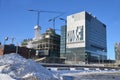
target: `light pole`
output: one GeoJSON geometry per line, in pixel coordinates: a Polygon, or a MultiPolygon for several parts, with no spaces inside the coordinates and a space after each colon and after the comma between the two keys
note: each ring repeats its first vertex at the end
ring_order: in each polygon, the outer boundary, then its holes
{"type": "Polygon", "coordinates": [[[5,37],[4,40],[3,51],[3,55],[5,52],[5,43],[8,39],[8,37],[5,37]]]}
{"type": "Polygon", "coordinates": [[[48,22],[53,21],[53,28],[55,32],[55,23],[56,19],[64,14],[65,13],[60,13],[59,11],[60,15],[57,16],[52,18],[53,19],[49,19],[48,22]]]}
{"type": "Polygon", "coordinates": [[[13,45],[14,38],[12,37],[13,38],[8,37],[10,38],[6,37],[4,39],[4,44],[3,53],[4,55],[5,49],[5,42],[9,40],[7,39],[11,39],[12,41],[11,45],[12,43],[13,45]]]}
{"type": "Polygon", "coordinates": [[[5,37],[4,40],[4,45],[7,40],[8,42],[8,39],[11,39],[11,43],[12,45],[14,41],[14,37],[5,37]]]}
{"type": "Polygon", "coordinates": [[[5,44],[5,43],[8,39],[8,37],[5,37],[4,40],[4,46],[5,44]]]}
{"type": "Polygon", "coordinates": [[[63,18],[59,18],[59,19],[64,21],[65,23],[66,26],[67,24],[67,20],[63,18]]]}

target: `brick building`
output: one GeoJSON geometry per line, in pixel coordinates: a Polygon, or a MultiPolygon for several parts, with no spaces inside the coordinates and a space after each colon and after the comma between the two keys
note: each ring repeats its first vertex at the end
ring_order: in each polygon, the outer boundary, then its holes
{"type": "Polygon", "coordinates": [[[17,53],[24,57],[25,58],[35,58],[36,50],[24,47],[16,46],[12,44],[8,45],[0,45],[0,55],[8,54],[13,53],[17,53]]]}

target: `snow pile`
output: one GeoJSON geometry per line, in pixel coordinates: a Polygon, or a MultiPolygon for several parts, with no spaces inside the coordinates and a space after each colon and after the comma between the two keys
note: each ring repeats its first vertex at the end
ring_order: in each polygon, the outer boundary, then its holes
{"type": "Polygon", "coordinates": [[[12,79],[9,75],[5,74],[0,74],[0,80],[9,80],[7,79],[11,80],[15,80],[16,79],[12,79]]]}
{"type": "MultiPolygon", "coordinates": [[[[3,76],[9,77],[9,80],[19,80],[23,79],[28,80],[57,80],[57,77],[54,75],[56,74],[54,74],[40,65],[41,64],[38,64],[34,61],[30,59],[26,59],[22,57],[18,54],[14,53],[10,53],[12,54],[8,54],[6,55],[0,56],[0,80],[2,79],[1,78],[5,77],[3,76]]],[[[7,79],[3,79],[1,80],[6,80],[7,79]]]]}

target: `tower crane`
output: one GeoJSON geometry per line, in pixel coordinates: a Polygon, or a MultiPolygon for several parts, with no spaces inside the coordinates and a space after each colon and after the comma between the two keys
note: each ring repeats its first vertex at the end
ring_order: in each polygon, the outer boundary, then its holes
{"type": "Polygon", "coordinates": [[[33,9],[27,11],[37,12],[37,24],[39,27],[39,21],[40,13],[44,13],[42,12],[47,13],[59,13],[61,12],[53,11],[48,11],[36,10],[31,10],[33,9]]]}
{"type": "Polygon", "coordinates": [[[60,13],[62,12],[52,11],[48,11],[36,10],[31,10],[33,9],[27,11],[36,12],[37,14],[37,24],[34,28],[35,32],[35,35],[34,40],[38,40],[41,39],[41,34],[40,31],[41,33],[41,28],[39,24],[39,21],[40,13],[60,13]]]}

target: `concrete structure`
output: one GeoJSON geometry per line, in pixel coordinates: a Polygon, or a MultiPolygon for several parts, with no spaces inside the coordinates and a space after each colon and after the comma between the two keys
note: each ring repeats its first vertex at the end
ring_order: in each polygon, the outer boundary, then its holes
{"type": "Polygon", "coordinates": [[[34,28],[35,36],[33,39],[34,40],[38,40],[42,38],[41,34],[41,30],[40,26],[36,25],[34,28]]]}
{"type": "MultiPolygon", "coordinates": [[[[31,40],[26,40],[22,43],[25,44],[26,44],[26,45],[28,48],[32,48],[36,50],[36,54],[39,58],[46,57],[46,60],[43,62],[59,62],[60,56],[60,35],[56,34],[54,30],[50,28],[47,29],[45,33],[40,35],[39,37],[38,32],[36,29],[35,27],[35,29],[37,33],[35,33],[35,38],[34,38],[31,40]]],[[[26,46],[24,45],[22,45],[24,46],[26,46]]],[[[38,30],[38,27],[37,28],[38,30]]]]}
{"type": "Polygon", "coordinates": [[[60,57],[60,35],[56,34],[54,30],[50,28],[46,30],[46,33],[44,33],[42,38],[39,42],[38,45],[39,46],[35,49],[38,50],[38,51],[42,57],[43,54],[43,56],[56,57],[60,57]]]}
{"type": "Polygon", "coordinates": [[[120,64],[120,43],[115,43],[115,59],[118,64],[120,64]]]}
{"type": "Polygon", "coordinates": [[[79,13],[78,13],[70,15],[71,16],[67,16],[67,47],[66,45],[67,51],[67,61],[76,61],[73,63],[79,63],[84,62],[86,63],[99,61],[103,60],[103,61],[107,59],[107,49],[106,32],[106,25],[101,22],[94,16],[93,16],[90,14],[84,11],[79,13]]]}

